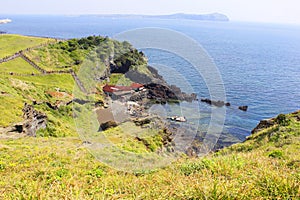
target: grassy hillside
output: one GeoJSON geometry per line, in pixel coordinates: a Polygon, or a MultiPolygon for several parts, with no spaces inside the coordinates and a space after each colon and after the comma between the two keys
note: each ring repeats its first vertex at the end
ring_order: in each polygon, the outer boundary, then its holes
{"type": "MultiPolygon", "coordinates": [[[[106,68],[105,63],[115,63],[116,69],[122,67],[124,63],[128,63],[133,67],[144,66],[146,61],[142,55],[127,42],[121,42],[98,36],[92,36],[85,38],[62,41],[58,41],[50,39],[5,34],[0,36],[0,58],[17,53],[18,51],[23,50],[23,54],[45,71],[65,71],[71,69],[77,72],[83,62],[94,64],[100,62],[97,67],[106,68]]],[[[6,127],[22,121],[22,107],[25,102],[30,103],[34,102],[55,104],[59,101],[67,102],[73,98],[74,87],[78,89],[71,74],[42,74],[21,57],[6,62],[0,63],[0,80],[2,84],[0,86],[0,106],[3,114],[0,119],[0,127],[6,127]],[[68,95],[60,95],[65,92],[68,95]]],[[[53,126],[48,132],[55,129],[55,133],[61,131],[60,127],[62,123],[66,128],[74,124],[69,119],[62,121],[58,120],[59,116],[64,117],[71,115],[72,105],[62,106],[61,110],[57,113],[51,113],[48,107],[44,105],[35,105],[37,109],[50,115],[53,119],[50,120],[53,126]]],[[[90,87],[90,80],[85,80],[84,75],[94,73],[94,68],[84,68],[79,75],[80,80],[89,91],[94,89],[90,87]]],[[[67,130],[62,131],[68,133],[58,133],[56,134],[44,133],[41,135],[69,135],[71,131],[67,130]]],[[[130,80],[123,75],[120,82],[124,82],[124,84],[129,84],[130,80]]],[[[95,100],[102,101],[104,96],[99,95],[91,98],[95,100]]],[[[76,97],[88,98],[82,95],[80,90],[77,89],[76,97]]],[[[113,83],[118,81],[118,76],[112,79],[113,83]]]]}
{"type": "MultiPolygon", "coordinates": [[[[280,115],[273,120],[274,125],[264,129],[252,135],[244,142],[200,158],[188,158],[184,156],[170,165],[163,168],[149,171],[138,171],[131,173],[119,171],[99,162],[90,152],[87,147],[88,143],[80,140],[76,132],[73,109],[85,111],[87,107],[94,108],[94,101],[83,106],[79,103],[63,104],[71,101],[74,97],[74,86],[76,96],[84,100],[104,101],[100,88],[97,94],[91,94],[86,97],[78,88],[71,74],[45,74],[27,75],[36,69],[20,58],[7,62],[0,64],[0,83],[0,199],[300,199],[300,111],[289,115],[280,115]],[[47,128],[39,130],[36,137],[21,137],[16,133],[2,134],[2,130],[23,120],[22,115],[22,109],[25,102],[30,103],[35,102],[34,108],[46,114],[48,118],[47,128]],[[56,109],[50,108],[58,103],[64,103],[56,109]],[[9,72],[19,73],[10,76],[9,72]]],[[[82,63],[83,59],[91,49],[96,50],[87,56],[89,61],[95,60],[104,61],[111,58],[114,53],[114,59],[110,60],[117,71],[120,66],[130,62],[130,67],[147,74],[146,61],[140,52],[132,49],[131,45],[125,42],[121,43],[103,37],[90,37],[86,38],[60,42],[46,46],[32,49],[25,54],[45,70],[78,69],[82,63]]],[[[103,133],[110,141],[123,150],[139,153],[147,153],[152,152],[161,146],[161,135],[157,134],[157,130],[143,129],[134,125],[130,121],[119,126],[108,130],[103,133]],[[135,131],[143,132],[150,131],[154,137],[149,137],[142,141],[137,141],[135,131]]],[[[33,38],[29,43],[10,40],[10,44],[0,42],[0,49],[8,49],[9,54],[13,54],[21,49],[38,44],[46,39],[33,38]]],[[[131,84],[130,80],[120,73],[112,76],[112,83],[131,84]]],[[[81,115],[85,120],[77,119],[77,126],[89,126],[89,116],[81,115]]],[[[5,35],[19,40],[26,37],[5,35]]],[[[89,74],[91,69],[82,72],[89,74]]],[[[81,79],[84,83],[89,80],[81,79]]]]}
{"type": "Polygon", "coordinates": [[[131,67],[143,66],[146,64],[146,60],[144,60],[143,55],[136,50],[127,42],[120,42],[110,39],[106,37],[96,36],[90,36],[86,38],[77,39],[73,39],[65,41],[61,41],[57,43],[42,47],[30,50],[25,53],[27,57],[28,57],[36,63],[42,68],[48,71],[55,70],[63,70],[72,69],[77,71],[82,63],[86,60],[91,60],[94,62],[98,61],[103,63],[107,63],[111,62],[115,63],[117,69],[126,64],[133,66],[131,67]]]}
{"type": "Polygon", "coordinates": [[[114,85],[120,85],[129,86],[133,83],[130,79],[126,78],[124,74],[120,74],[116,73],[114,75],[113,73],[110,77],[110,79],[109,84],[114,85]]]}
{"type": "Polygon", "coordinates": [[[77,137],[57,138],[25,138],[14,140],[0,140],[0,199],[30,199],[34,198],[45,199],[129,199],[296,199],[300,198],[300,169],[299,152],[300,144],[299,122],[300,111],[296,114],[286,116],[290,121],[289,126],[277,125],[251,136],[245,143],[235,145],[231,147],[205,157],[192,159],[184,158],[163,169],[153,171],[134,174],[119,172],[100,163],[88,152],[83,144],[77,137]]]}
{"type": "Polygon", "coordinates": [[[8,62],[0,63],[0,73],[10,73],[10,72],[14,73],[23,74],[30,74],[34,73],[35,74],[39,74],[40,72],[33,67],[31,65],[21,58],[17,58],[8,62]]]}
{"type": "MultiPolygon", "coordinates": [[[[74,82],[70,74],[51,74],[53,75],[41,76],[8,76],[0,75],[0,108],[1,110],[0,127],[6,127],[15,123],[22,121],[22,109],[25,102],[30,103],[34,100],[38,102],[47,102],[54,103],[58,100],[69,101],[71,100],[71,96],[62,97],[52,96],[51,97],[51,93],[59,91],[60,92],[64,92],[68,94],[72,94],[74,82]]],[[[56,115],[52,118],[59,118],[60,115],[56,115]]],[[[40,107],[41,110],[47,110],[46,108],[40,107]]]]}
{"type": "Polygon", "coordinates": [[[41,45],[41,44],[45,44],[50,43],[56,41],[53,39],[42,38],[23,36],[19,35],[5,34],[0,34],[0,58],[3,58],[7,56],[10,56],[17,52],[21,50],[25,50],[25,49],[41,45]]]}

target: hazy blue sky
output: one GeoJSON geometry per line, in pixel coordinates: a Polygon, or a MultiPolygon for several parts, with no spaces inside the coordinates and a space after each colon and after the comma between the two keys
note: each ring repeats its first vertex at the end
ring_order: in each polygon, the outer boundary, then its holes
{"type": "Polygon", "coordinates": [[[296,23],[300,24],[300,0],[104,0],[23,0],[0,0],[0,14],[168,14],[181,12],[188,13],[198,14],[216,12],[224,13],[231,19],[237,21],[255,21],[266,22],[289,23],[296,23]]]}

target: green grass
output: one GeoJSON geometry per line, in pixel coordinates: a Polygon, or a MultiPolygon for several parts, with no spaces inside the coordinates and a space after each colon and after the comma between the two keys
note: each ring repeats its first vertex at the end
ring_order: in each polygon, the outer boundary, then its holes
{"type": "Polygon", "coordinates": [[[10,79],[6,77],[5,78],[0,76],[0,92],[1,90],[0,99],[0,105],[1,113],[0,122],[0,126],[5,127],[9,126],[13,123],[20,122],[22,121],[22,111],[24,100],[21,94],[22,93],[22,89],[20,88],[26,89],[27,85],[23,84],[19,82],[14,82],[14,86],[12,86],[12,84],[11,79],[10,79]],[[20,89],[15,89],[18,88],[20,89]]]}
{"type": "MultiPolygon", "coordinates": [[[[96,157],[107,156],[114,162],[116,167],[125,164],[120,162],[125,158],[111,150],[100,154],[92,149],[88,150],[77,137],[70,111],[64,110],[53,111],[42,105],[35,108],[47,112],[50,122],[48,129],[56,129],[38,131],[38,138],[4,139],[0,140],[0,199],[7,199],[112,199],[296,199],[300,198],[300,113],[287,115],[287,123],[279,124],[252,135],[246,142],[238,144],[201,158],[187,158],[183,157],[167,166],[160,169],[140,171],[133,173],[121,172],[103,164],[89,153],[94,152],[96,157]]],[[[104,132],[107,139],[118,147],[128,152],[134,152],[140,154],[152,151],[145,144],[134,139],[137,134],[146,130],[135,126],[131,123],[125,123],[120,126],[104,132]]],[[[15,102],[22,101],[20,94],[33,87],[41,92],[46,80],[36,80],[32,83],[10,78],[1,78],[1,90],[17,97],[15,102]]],[[[157,139],[147,138],[148,133],[144,133],[144,137],[148,142],[158,146],[157,139]]],[[[0,103],[1,106],[10,101],[5,100],[0,103]]]]}
{"type": "Polygon", "coordinates": [[[131,67],[132,69],[141,73],[142,74],[144,74],[151,78],[153,77],[152,73],[150,71],[147,66],[147,64],[141,64],[143,65],[133,66],[131,67]]]}
{"type": "Polygon", "coordinates": [[[144,129],[138,126],[137,126],[132,122],[125,122],[117,127],[106,130],[103,134],[111,143],[115,145],[119,148],[126,151],[137,153],[146,153],[153,152],[162,147],[162,139],[163,138],[159,137],[159,130],[153,129],[144,129]],[[138,141],[136,138],[137,136],[144,139],[144,141],[138,141]]]}
{"type": "Polygon", "coordinates": [[[118,85],[129,86],[133,83],[130,79],[126,78],[124,74],[113,73],[115,74],[111,74],[110,78],[110,82],[107,84],[114,85],[118,85]]]}
{"type": "Polygon", "coordinates": [[[72,69],[77,72],[78,72],[81,66],[85,61],[92,62],[93,65],[97,63],[97,65],[106,63],[107,61],[111,62],[115,62],[116,68],[120,68],[124,65],[128,65],[129,62],[132,68],[146,75],[151,76],[151,74],[147,67],[147,61],[143,53],[139,52],[135,49],[127,42],[120,42],[111,39],[98,36],[90,36],[90,37],[78,39],[74,39],[63,41],[53,44],[39,48],[33,49],[24,53],[32,60],[42,68],[48,71],[55,70],[65,70],[72,69]]]}
{"type": "Polygon", "coordinates": [[[34,108],[43,112],[47,115],[48,119],[47,129],[41,129],[37,132],[37,136],[42,137],[61,137],[72,136],[77,135],[74,120],[73,118],[72,105],[60,107],[58,110],[54,110],[48,107],[44,104],[36,106],[34,108]]]}
{"type": "Polygon", "coordinates": [[[29,83],[33,83],[39,86],[45,87],[48,88],[54,88],[52,89],[59,88],[61,92],[62,91],[66,91],[70,93],[72,93],[74,86],[75,83],[71,75],[69,74],[48,74],[50,75],[38,76],[31,76],[25,77],[21,76],[17,76],[18,79],[29,83]]]}
{"type": "Polygon", "coordinates": [[[23,121],[22,116],[23,112],[22,114],[23,103],[22,99],[14,96],[10,96],[6,97],[0,96],[0,107],[1,111],[0,126],[2,127],[6,127],[13,124],[14,123],[21,122],[23,121]]]}
{"type": "MultiPolygon", "coordinates": [[[[50,74],[52,75],[40,76],[6,76],[0,75],[0,93],[1,91],[0,100],[0,107],[1,111],[0,126],[6,127],[14,123],[22,121],[22,109],[25,102],[30,103],[34,100],[38,102],[49,102],[53,104],[58,100],[66,101],[70,101],[71,97],[68,96],[64,98],[54,97],[50,96],[47,92],[55,92],[58,90],[61,92],[65,92],[69,94],[72,94],[74,82],[70,74],[66,74],[50,74]]],[[[65,135],[70,133],[68,126],[73,123],[69,118],[73,118],[70,116],[63,116],[60,112],[52,114],[54,125],[59,122],[55,121],[56,117],[60,123],[66,125],[64,130],[66,133],[55,134],[57,135],[65,135]],[[67,117],[67,121],[71,122],[67,123],[61,120],[67,117]]],[[[40,110],[44,112],[48,112],[50,111],[42,107],[40,110]]],[[[56,126],[61,132],[60,126],[56,126]]]]}
{"type": "MultiPolygon", "coordinates": [[[[130,173],[120,172],[101,163],[90,154],[80,140],[75,137],[59,138],[26,138],[14,140],[0,140],[0,199],[28,199],[32,198],[45,199],[174,199],[298,199],[300,195],[300,188],[299,135],[291,132],[284,133],[292,138],[292,142],[280,148],[283,153],[283,157],[270,157],[269,153],[278,148],[267,142],[250,151],[244,152],[235,152],[235,146],[207,156],[202,158],[182,158],[167,167],[153,171],[147,171],[134,174],[130,173]]],[[[299,121],[292,121],[291,128],[298,129],[299,121]]],[[[239,145],[247,145],[253,141],[251,139],[239,145]]]]}
{"type": "Polygon", "coordinates": [[[26,74],[30,74],[34,73],[35,74],[39,74],[40,72],[33,67],[31,65],[21,58],[17,58],[8,62],[0,63],[0,73],[3,72],[7,73],[14,72],[12,73],[26,74]]]}
{"type": "MultiPolygon", "coordinates": [[[[36,63],[42,68],[48,71],[55,70],[66,70],[71,69],[75,67],[74,61],[71,56],[71,53],[67,51],[62,49],[54,48],[53,49],[51,45],[49,46],[31,50],[30,52],[26,52],[26,56],[28,57],[36,63]]],[[[78,50],[77,53],[81,59],[81,60],[85,60],[86,51],[82,50],[78,50]]]]}
{"type": "Polygon", "coordinates": [[[24,49],[28,48],[55,41],[54,39],[50,39],[34,37],[23,36],[19,35],[9,34],[1,34],[0,37],[0,58],[1,58],[12,55],[17,52],[21,50],[26,50],[24,49]]]}

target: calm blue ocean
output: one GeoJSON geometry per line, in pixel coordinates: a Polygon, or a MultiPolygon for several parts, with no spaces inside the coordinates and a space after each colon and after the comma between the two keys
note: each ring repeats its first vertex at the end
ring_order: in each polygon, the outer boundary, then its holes
{"type": "MultiPolygon", "coordinates": [[[[248,135],[261,119],[269,118],[281,113],[288,113],[300,109],[300,26],[286,25],[245,23],[237,22],[210,22],[186,20],[133,19],[107,18],[96,16],[22,16],[0,15],[0,18],[9,18],[13,20],[11,24],[0,25],[0,30],[10,33],[39,36],[45,36],[63,38],[75,38],[91,35],[111,36],[130,29],[149,27],[167,28],[181,32],[199,42],[213,59],[222,76],[226,91],[226,98],[233,105],[227,110],[225,131],[235,134],[241,139],[248,135]],[[240,105],[249,105],[248,112],[242,112],[236,108],[240,105]]],[[[148,50],[146,54],[149,58],[149,62],[170,66],[176,70],[185,69],[184,77],[188,77],[190,83],[198,94],[199,98],[209,97],[205,84],[200,82],[198,77],[193,75],[188,64],[169,53],[165,53],[148,50]]],[[[168,72],[161,70],[162,75],[171,82],[175,80],[168,72]]],[[[201,103],[201,111],[209,113],[210,107],[201,103]]],[[[205,123],[210,119],[202,118],[200,122],[205,123]]],[[[193,105],[183,105],[188,107],[193,105]]]]}

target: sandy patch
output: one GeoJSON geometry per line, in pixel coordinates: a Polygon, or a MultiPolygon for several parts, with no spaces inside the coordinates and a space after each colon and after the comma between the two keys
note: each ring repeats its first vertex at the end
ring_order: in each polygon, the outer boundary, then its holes
{"type": "Polygon", "coordinates": [[[48,94],[55,98],[72,98],[72,95],[69,94],[65,92],[50,91],[47,91],[47,95],[48,94]]]}
{"type": "Polygon", "coordinates": [[[118,123],[121,123],[128,120],[130,117],[130,116],[127,110],[127,106],[124,104],[118,101],[113,101],[109,103],[109,108],[104,109],[100,109],[96,110],[98,120],[100,124],[103,123],[110,121],[114,121],[118,123]]]}
{"type": "Polygon", "coordinates": [[[23,90],[27,90],[32,88],[32,86],[30,86],[26,83],[20,80],[16,79],[10,79],[11,85],[16,88],[22,89],[23,90]]]}

